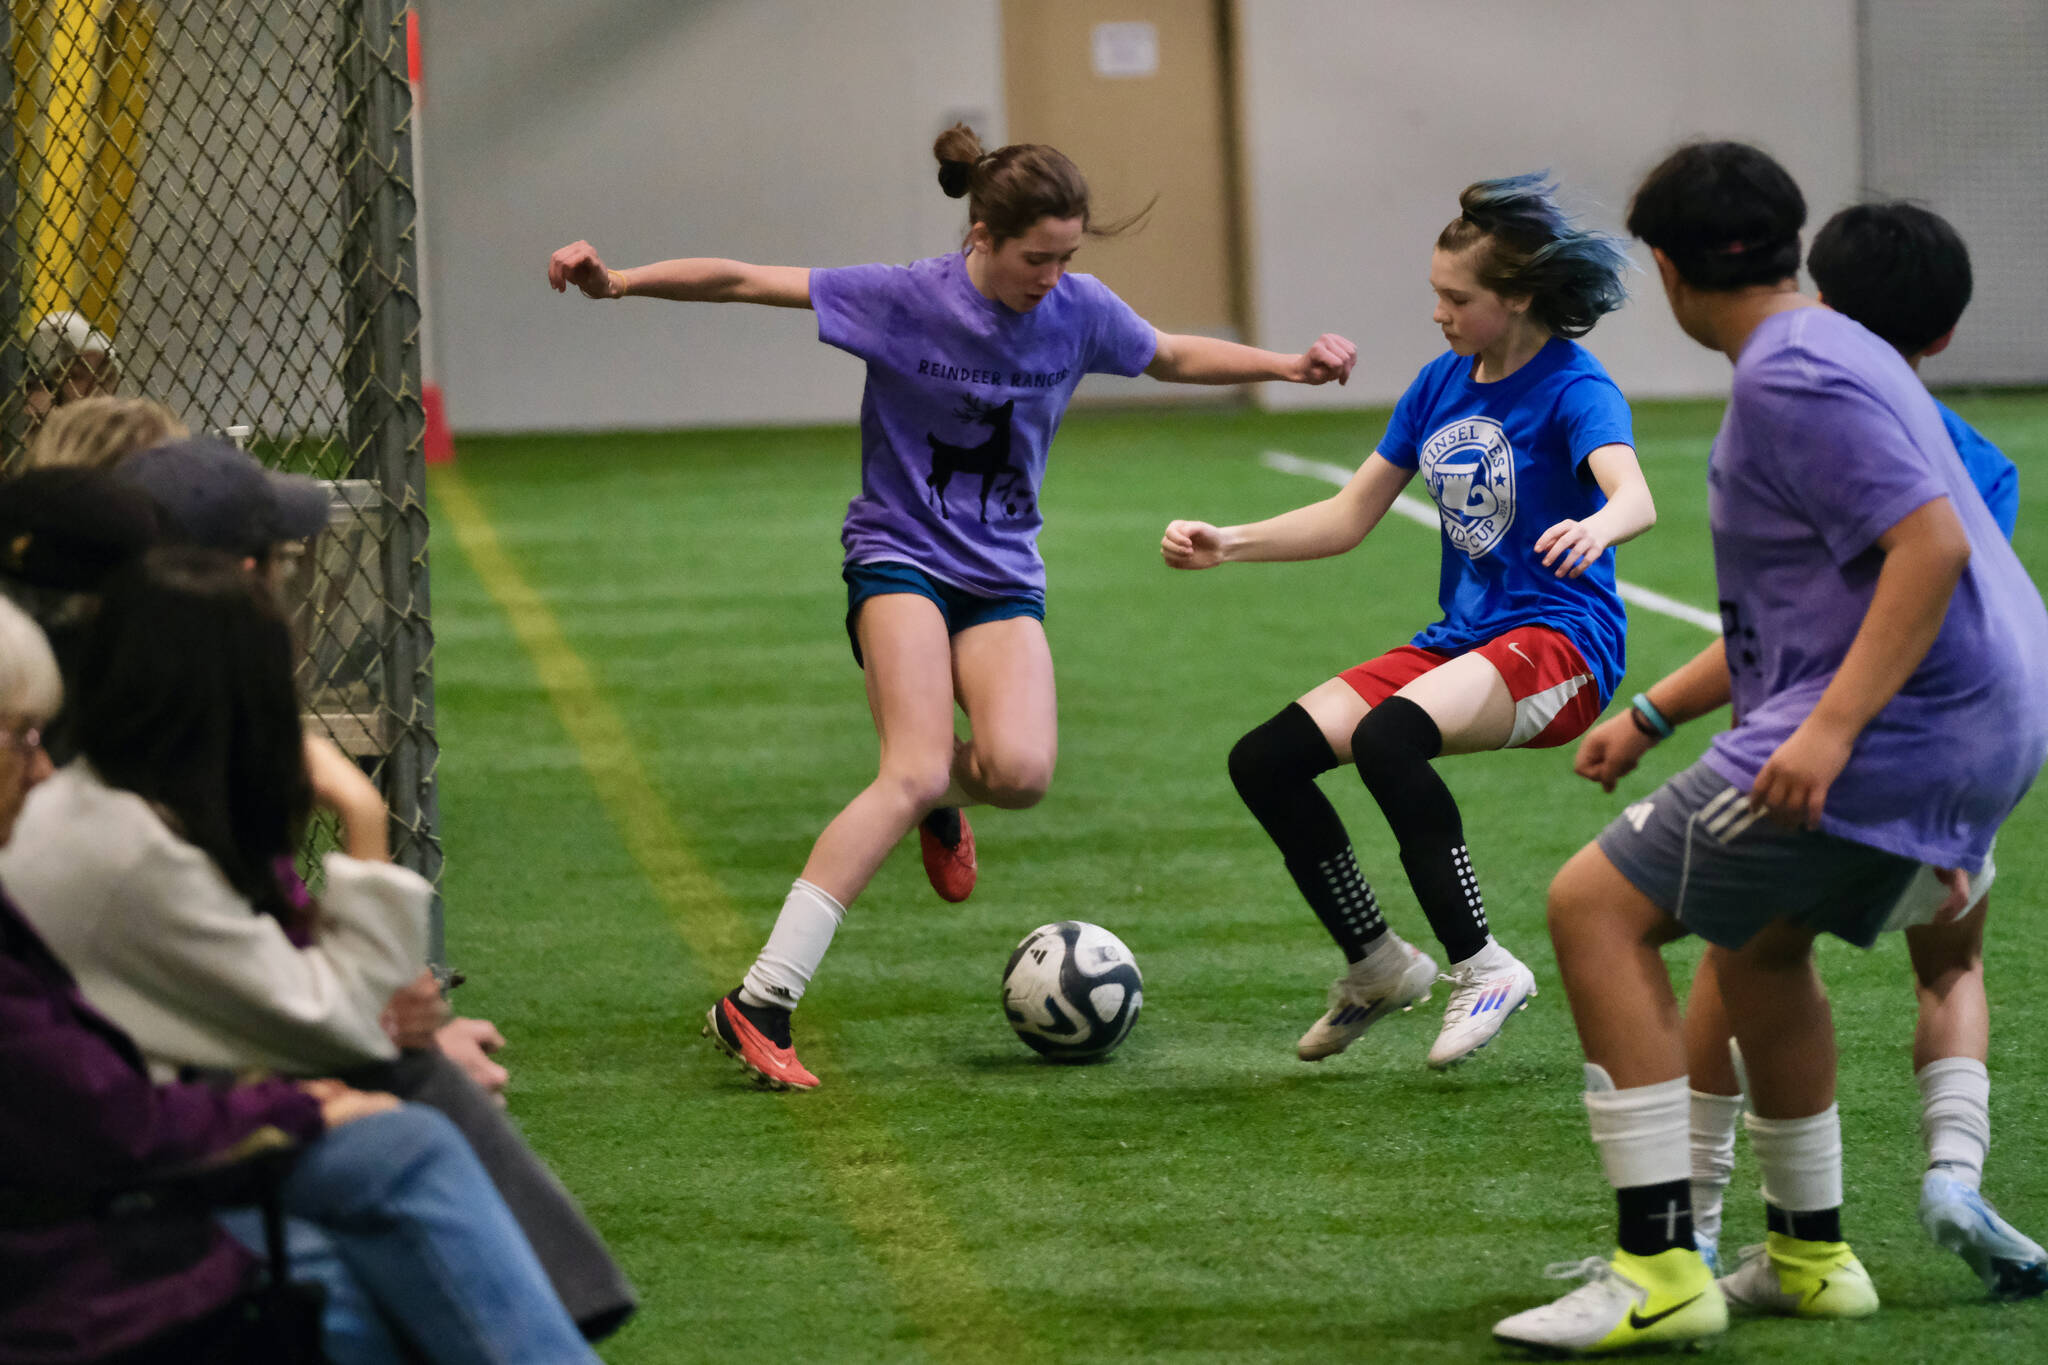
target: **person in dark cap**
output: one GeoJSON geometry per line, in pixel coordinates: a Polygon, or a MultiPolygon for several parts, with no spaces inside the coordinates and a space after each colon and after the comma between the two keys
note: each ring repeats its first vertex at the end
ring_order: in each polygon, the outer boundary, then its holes
{"type": "Polygon", "coordinates": [[[166,442],[128,456],[115,467],[115,477],[150,496],[165,513],[167,539],[267,561],[278,545],[307,539],[329,525],[330,497],[326,488],[314,478],[267,469],[249,454],[218,436],[199,435],[166,442]]]}

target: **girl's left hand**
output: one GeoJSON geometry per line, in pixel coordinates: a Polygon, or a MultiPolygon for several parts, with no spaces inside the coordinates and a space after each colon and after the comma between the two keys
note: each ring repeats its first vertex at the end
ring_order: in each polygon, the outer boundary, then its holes
{"type": "Polygon", "coordinates": [[[1750,809],[1764,811],[1774,822],[1789,828],[1818,828],[1829,788],[1850,759],[1855,736],[1843,738],[1808,718],[1775,751],[1759,772],[1749,798],[1750,809]]]}
{"type": "Polygon", "coordinates": [[[1535,543],[1534,550],[1544,556],[1541,562],[1544,567],[1550,567],[1563,556],[1562,562],[1556,564],[1555,574],[1559,577],[1579,577],[1609,548],[1609,541],[1588,523],[1566,518],[1544,531],[1535,543]]]}
{"type": "Polygon", "coordinates": [[[1356,362],[1357,348],[1352,342],[1337,334],[1324,334],[1299,358],[1294,381],[1318,386],[1334,379],[1341,385],[1345,384],[1356,362]]]}

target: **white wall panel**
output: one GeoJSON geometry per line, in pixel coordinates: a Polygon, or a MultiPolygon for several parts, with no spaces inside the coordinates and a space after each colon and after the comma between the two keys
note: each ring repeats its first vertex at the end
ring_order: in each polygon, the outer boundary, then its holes
{"type": "Polygon", "coordinates": [[[930,141],[953,114],[980,115],[984,138],[1001,138],[1000,19],[996,0],[864,0],[855,6],[791,0],[581,0],[575,5],[511,5],[480,0],[436,0],[425,7],[427,183],[435,339],[452,424],[460,430],[651,428],[853,420],[862,379],[858,361],[818,344],[809,312],[634,300],[615,305],[562,299],[545,287],[545,261],[553,248],[585,236],[616,266],[690,254],[814,266],[929,256],[958,242],[965,212],[936,188],[930,141]]]}
{"type": "MultiPolygon", "coordinates": [[[[1241,48],[1254,333],[1267,345],[1293,347],[1327,329],[1346,333],[1361,345],[1360,368],[1346,389],[1266,385],[1263,399],[1274,406],[1342,406],[1394,399],[1424,362],[1442,351],[1426,277],[1433,238],[1457,212],[1456,193],[1475,179],[1550,167],[1594,222],[1618,231],[1632,188],[1671,145],[1698,135],[1757,141],[1785,163],[1804,188],[1815,223],[1851,198],[1859,169],[1854,0],[1716,0],[1712,5],[1614,0],[1466,0],[1456,6],[1407,0],[1240,0],[1241,48]]],[[[1728,363],[1684,338],[1672,322],[1643,250],[1633,302],[1600,325],[1587,341],[1626,392],[1638,396],[1725,392],[1728,363]]]]}

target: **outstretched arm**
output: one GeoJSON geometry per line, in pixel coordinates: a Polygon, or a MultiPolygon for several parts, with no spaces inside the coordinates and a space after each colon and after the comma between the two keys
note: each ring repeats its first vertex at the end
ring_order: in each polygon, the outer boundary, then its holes
{"type": "MultiPolygon", "coordinates": [[[[1723,638],[1717,638],[1692,659],[1648,688],[1643,696],[1670,728],[1707,714],[1728,703],[1732,694],[1723,638]]],[[[1582,740],[1574,761],[1574,771],[1580,776],[1599,783],[1611,793],[1619,779],[1635,769],[1643,755],[1661,739],[1655,727],[1632,706],[1590,729],[1582,740]]]]}
{"type": "Polygon", "coordinates": [[[1331,497],[1255,524],[1222,528],[1196,521],[1173,521],[1161,541],[1162,556],[1171,568],[1204,569],[1226,562],[1291,561],[1326,557],[1350,551],[1376,526],[1415,471],[1394,465],[1376,452],[1369,456],[1347,485],[1331,497]]]}
{"type": "Polygon", "coordinates": [[[1536,541],[1534,548],[1559,577],[1582,575],[1609,547],[1628,541],[1654,525],[1656,514],[1650,492],[1632,447],[1618,443],[1598,447],[1585,460],[1607,499],[1605,507],[1583,521],[1568,519],[1549,527],[1536,541]]]}
{"type": "Polygon", "coordinates": [[[588,298],[619,299],[631,294],[681,301],[736,302],[795,308],[810,308],[809,268],[764,266],[717,258],[687,258],[664,261],[623,270],[607,268],[590,243],[579,241],[554,252],[549,263],[549,285],[559,293],[573,286],[588,298]]]}
{"type": "Polygon", "coordinates": [[[1345,384],[1356,360],[1356,346],[1341,336],[1326,333],[1301,355],[1287,355],[1210,337],[1158,332],[1155,356],[1144,372],[1155,379],[1170,382],[1213,384],[1235,384],[1268,380],[1321,384],[1334,380],[1345,384]]]}

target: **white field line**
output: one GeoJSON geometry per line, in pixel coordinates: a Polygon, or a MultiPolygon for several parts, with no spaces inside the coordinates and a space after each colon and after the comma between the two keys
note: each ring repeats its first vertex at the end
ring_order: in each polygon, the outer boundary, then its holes
{"type": "MultiPolygon", "coordinates": [[[[1718,615],[1625,580],[1617,580],[1618,594],[1625,601],[1719,635],[1723,624],[1718,615]]],[[[1260,457],[1263,464],[1278,471],[1316,479],[1341,487],[1349,483],[1355,471],[1330,463],[1305,459],[1287,452],[1267,451],[1260,457]]],[[[1433,530],[1440,530],[1439,516],[1433,505],[1404,492],[1397,496],[1391,510],[1433,530]]]]}

